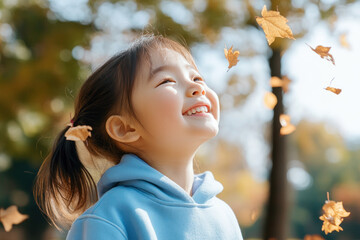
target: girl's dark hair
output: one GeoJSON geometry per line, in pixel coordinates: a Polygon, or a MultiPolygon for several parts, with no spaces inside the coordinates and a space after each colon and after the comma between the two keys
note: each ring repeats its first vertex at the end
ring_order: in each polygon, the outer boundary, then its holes
{"type": "MultiPolygon", "coordinates": [[[[149,53],[151,49],[169,48],[176,51],[185,57],[192,65],[196,66],[189,52],[183,45],[162,36],[144,35],[138,39],[127,49],[112,57],[89,76],[82,86],[75,102],[75,111],[73,119],[73,126],[82,125],[88,125],[92,127],[92,137],[88,138],[86,146],[89,152],[94,156],[102,156],[103,161],[112,160],[116,165],[125,153],[107,133],[105,127],[106,120],[113,114],[128,114],[137,119],[132,106],[131,95],[134,84],[139,68],[147,65],[142,64],[146,61],[151,65],[149,53]]],[[[67,140],[64,136],[69,127],[68,125],[58,136],[50,153],[46,158],[38,172],[34,188],[34,197],[39,207],[49,218],[52,224],[58,227],[68,228],[76,218],[97,201],[97,193],[96,184],[92,176],[80,160],[75,142],[67,140]]]]}

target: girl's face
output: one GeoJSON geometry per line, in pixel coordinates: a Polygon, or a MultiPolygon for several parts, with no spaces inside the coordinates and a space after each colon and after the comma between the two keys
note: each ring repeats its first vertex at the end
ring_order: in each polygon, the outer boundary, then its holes
{"type": "Polygon", "coordinates": [[[200,144],[216,135],[218,131],[219,119],[219,100],[217,94],[207,86],[204,80],[195,68],[179,53],[173,50],[166,48],[150,50],[150,60],[151,64],[146,62],[142,64],[141,71],[136,80],[132,96],[132,102],[135,113],[141,125],[141,135],[146,147],[153,149],[181,150],[194,145],[197,148],[200,144]]]}

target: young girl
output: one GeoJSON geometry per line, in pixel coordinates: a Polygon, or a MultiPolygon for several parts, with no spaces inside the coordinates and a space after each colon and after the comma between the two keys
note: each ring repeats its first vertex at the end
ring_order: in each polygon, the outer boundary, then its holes
{"type": "Polygon", "coordinates": [[[40,207],[49,217],[53,224],[71,225],[67,240],[132,239],[243,239],[238,224],[232,209],[225,203],[215,196],[222,191],[222,185],[214,179],[210,171],[195,176],[193,169],[193,161],[195,153],[200,145],[217,134],[219,121],[219,102],[216,93],[208,87],[199,73],[192,57],[186,48],[178,43],[163,37],[150,35],[141,37],[128,49],[113,57],[93,73],[82,86],[75,105],[75,113],[70,125],[61,132],[55,143],[51,153],[40,168],[35,187],[35,196],[40,207]]]}

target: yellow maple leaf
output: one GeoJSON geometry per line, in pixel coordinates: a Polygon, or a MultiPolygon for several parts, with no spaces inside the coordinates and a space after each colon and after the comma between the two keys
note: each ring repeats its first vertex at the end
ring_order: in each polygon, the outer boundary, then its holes
{"type": "Polygon", "coordinates": [[[266,92],[264,98],[264,103],[266,107],[270,109],[274,109],[275,105],[276,107],[277,101],[277,97],[271,92],[266,92]]]}
{"type": "Polygon", "coordinates": [[[338,231],[343,231],[342,227],[338,226],[339,225],[334,225],[330,222],[323,216],[321,216],[320,219],[324,221],[323,226],[322,224],[322,228],[321,230],[325,232],[325,234],[331,233],[331,232],[335,231],[340,232],[338,231]]]}
{"type": "Polygon", "coordinates": [[[83,125],[79,125],[75,127],[70,127],[65,134],[65,136],[67,140],[76,141],[84,141],[89,137],[91,137],[91,130],[92,130],[91,126],[83,125]]]}
{"type": "Polygon", "coordinates": [[[280,133],[282,135],[287,135],[295,131],[296,127],[292,124],[291,125],[290,116],[285,114],[281,114],[280,117],[280,123],[282,127],[281,126],[280,133]]]}
{"type": "Polygon", "coordinates": [[[9,232],[14,224],[18,224],[28,218],[28,215],[24,215],[20,213],[19,212],[17,206],[13,205],[9,207],[6,210],[2,208],[0,210],[0,223],[1,221],[3,225],[6,232],[9,232]]]}
{"type": "Polygon", "coordinates": [[[311,46],[307,44],[308,46],[322,58],[332,62],[333,64],[334,65],[335,65],[335,61],[333,57],[329,52],[331,48],[332,47],[326,47],[319,45],[315,48],[315,49],[311,47],[311,46]]]}
{"type": "Polygon", "coordinates": [[[233,47],[232,45],[228,51],[225,47],[224,50],[224,52],[225,56],[229,63],[228,69],[227,71],[232,67],[236,65],[237,65],[238,61],[239,61],[238,59],[239,53],[240,55],[239,51],[234,51],[233,53],[232,49],[233,47]]]}
{"type": "Polygon", "coordinates": [[[276,11],[267,11],[266,5],[264,5],[264,6],[261,13],[262,17],[256,17],[256,19],[257,23],[261,26],[264,32],[267,39],[269,45],[270,45],[274,42],[275,38],[276,37],[294,39],[292,32],[289,26],[286,24],[288,21],[284,16],[280,15],[280,12],[276,11]]]}
{"type": "Polygon", "coordinates": [[[331,231],[336,231],[338,232],[343,230],[340,226],[343,220],[343,217],[346,217],[350,215],[350,212],[348,212],[344,209],[343,204],[342,202],[337,202],[329,200],[329,193],[327,193],[328,200],[325,201],[325,203],[322,208],[324,212],[324,213],[321,217],[320,215],[320,220],[324,221],[322,227],[322,231],[324,231],[326,235],[327,234],[333,232],[331,231]]]}

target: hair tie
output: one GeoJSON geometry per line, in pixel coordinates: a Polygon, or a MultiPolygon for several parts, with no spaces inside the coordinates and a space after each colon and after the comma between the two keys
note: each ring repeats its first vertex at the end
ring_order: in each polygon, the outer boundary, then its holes
{"type": "Polygon", "coordinates": [[[77,141],[86,141],[88,137],[92,137],[91,136],[92,127],[87,125],[79,125],[74,127],[73,124],[74,122],[72,118],[69,124],[66,125],[71,127],[66,131],[65,135],[66,140],[77,141]]]}

